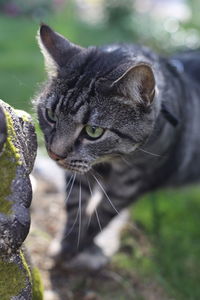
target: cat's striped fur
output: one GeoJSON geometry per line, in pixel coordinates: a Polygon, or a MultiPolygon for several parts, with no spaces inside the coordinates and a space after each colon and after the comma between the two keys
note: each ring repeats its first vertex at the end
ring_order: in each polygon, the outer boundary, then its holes
{"type": "Polygon", "coordinates": [[[49,79],[36,101],[40,125],[45,136],[46,146],[50,156],[61,166],[71,171],[67,173],[67,198],[66,205],[68,218],[62,244],[62,257],[69,257],[92,244],[97,233],[108,224],[115,215],[143,194],[154,189],[166,186],[176,186],[199,180],[200,176],[200,99],[199,76],[200,72],[199,53],[188,53],[170,59],[161,57],[146,48],[133,45],[117,45],[83,48],[73,45],[61,36],[52,31],[48,26],[42,25],[40,32],[39,41],[49,70],[49,79]],[[96,188],[102,193],[102,200],[90,217],[87,213],[88,201],[96,188]],[[88,124],[95,128],[103,128],[104,132],[99,138],[91,140],[86,134],[84,127],[88,124]]]}

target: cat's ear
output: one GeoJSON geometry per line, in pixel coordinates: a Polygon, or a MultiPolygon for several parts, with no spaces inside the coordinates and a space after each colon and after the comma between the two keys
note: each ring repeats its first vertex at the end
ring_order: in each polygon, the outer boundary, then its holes
{"type": "Polygon", "coordinates": [[[132,99],[148,106],[152,103],[154,98],[155,92],[155,79],[153,71],[150,65],[146,63],[140,63],[140,64],[132,66],[121,75],[118,79],[114,81],[113,86],[114,87],[116,87],[119,92],[120,93],[124,96],[130,99],[131,98],[132,99]]]}
{"type": "Polygon", "coordinates": [[[45,59],[45,63],[47,70],[50,75],[53,75],[57,73],[58,69],[59,69],[66,65],[67,61],[69,61],[71,58],[82,50],[82,48],[69,42],[66,38],[59,34],[55,32],[48,26],[44,24],[42,24],[39,31],[37,36],[39,45],[42,53],[43,53],[45,59]]]}

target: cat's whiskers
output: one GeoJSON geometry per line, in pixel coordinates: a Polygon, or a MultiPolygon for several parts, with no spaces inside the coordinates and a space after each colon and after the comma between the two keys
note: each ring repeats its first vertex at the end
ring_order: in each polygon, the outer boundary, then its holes
{"type": "Polygon", "coordinates": [[[78,208],[75,220],[71,227],[67,233],[64,237],[65,238],[66,238],[71,234],[78,219],[79,214],[79,210],[78,208]]]}
{"type": "Polygon", "coordinates": [[[91,174],[96,181],[99,186],[103,192],[106,198],[109,202],[111,206],[115,211],[118,215],[119,214],[118,210],[116,208],[109,197],[102,185],[99,181],[94,174],[91,173],[91,174]]]}
{"type": "Polygon", "coordinates": [[[102,228],[99,217],[97,208],[95,206],[95,213],[99,227],[100,231],[102,232],[102,228]]]}
{"type": "MultiPolygon", "coordinates": [[[[90,190],[91,198],[93,197],[93,194],[91,186],[88,178],[87,173],[86,176],[88,184],[89,190],[90,190]]],[[[89,217],[87,226],[88,228],[91,222],[92,214],[92,213],[91,213],[89,217]]]]}
{"type": "Polygon", "coordinates": [[[131,163],[124,157],[122,156],[124,155],[119,154],[121,155],[119,155],[122,160],[126,163],[126,165],[130,167],[131,165],[131,163]]]}
{"type": "Polygon", "coordinates": [[[103,178],[103,176],[96,170],[92,167],[91,166],[92,171],[96,173],[99,177],[101,177],[102,180],[103,178]]]}
{"type": "Polygon", "coordinates": [[[161,157],[162,155],[150,152],[139,147],[137,149],[147,154],[157,157],[161,157]]]}
{"type": "MultiPolygon", "coordinates": [[[[95,213],[97,220],[100,230],[101,232],[102,230],[102,229],[100,221],[98,214],[97,208],[95,206],[95,213]]],[[[93,193],[88,177],[86,173],[86,176],[88,184],[89,190],[90,190],[91,198],[93,198],[93,193]]],[[[91,224],[92,213],[91,213],[89,217],[88,223],[87,225],[89,228],[90,222],[91,224]]]]}
{"type": "Polygon", "coordinates": [[[71,182],[73,177],[74,177],[74,173],[73,173],[70,178],[68,182],[67,181],[66,190],[66,192],[71,182]]]}
{"type": "Polygon", "coordinates": [[[79,204],[78,208],[79,222],[78,236],[77,245],[77,249],[79,248],[80,240],[81,233],[81,229],[82,219],[81,221],[82,216],[81,209],[81,179],[80,177],[79,194],[79,204]]]}
{"type": "Polygon", "coordinates": [[[68,195],[65,201],[65,205],[66,204],[71,194],[74,184],[76,176],[76,172],[75,174],[74,172],[73,177],[72,183],[69,190],[68,195]]]}

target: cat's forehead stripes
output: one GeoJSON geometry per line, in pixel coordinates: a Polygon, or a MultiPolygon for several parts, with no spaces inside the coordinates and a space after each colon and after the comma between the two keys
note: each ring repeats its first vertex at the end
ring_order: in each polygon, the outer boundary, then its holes
{"type": "MultiPolygon", "coordinates": [[[[65,76],[61,76],[59,79],[62,83],[62,95],[64,95],[64,100],[57,99],[57,106],[62,100],[62,107],[64,111],[69,113],[73,115],[77,114],[80,108],[85,104],[90,104],[91,100],[95,97],[96,91],[95,86],[97,81],[101,78],[105,77],[115,68],[119,61],[123,59],[123,55],[119,55],[119,51],[117,47],[110,52],[105,49],[103,51],[99,51],[96,47],[92,47],[86,56],[80,58],[80,60],[73,61],[69,64],[67,72],[65,76]],[[120,59],[116,61],[116,55],[120,59]],[[114,56],[112,52],[116,52],[114,56]]],[[[58,86],[61,85],[59,81],[58,86]]]]}
{"type": "Polygon", "coordinates": [[[65,94],[60,97],[57,103],[57,106],[62,106],[64,112],[72,114],[73,115],[77,114],[79,110],[82,106],[86,104],[86,105],[90,103],[91,97],[94,96],[95,84],[95,79],[89,80],[88,80],[87,76],[82,76],[82,78],[78,80],[77,79],[77,84],[74,85],[74,87],[68,90],[68,85],[66,82],[66,90],[65,94]]]}

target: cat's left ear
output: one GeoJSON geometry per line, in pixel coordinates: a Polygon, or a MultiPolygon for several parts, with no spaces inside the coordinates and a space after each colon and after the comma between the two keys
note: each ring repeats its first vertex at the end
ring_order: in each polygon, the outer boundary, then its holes
{"type": "Polygon", "coordinates": [[[113,86],[114,87],[116,87],[120,94],[121,94],[129,99],[131,98],[131,99],[147,106],[151,105],[153,101],[155,94],[155,79],[153,71],[150,65],[146,63],[141,63],[139,64],[131,67],[123,73],[123,75],[118,78],[118,79],[114,81],[113,86]]]}
{"type": "Polygon", "coordinates": [[[48,25],[42,24],[39,31],[38,32],[38,37],[37,35],[39,45],[44,57],[45,61],[46,68],[49,75],[53,75],[57,73],[57,71],[67,64],[67,63],[73,56],[82,51],[83,48],[80,47],[74,44],[69,41],[63,36],[52,30],[48,25]]]}

